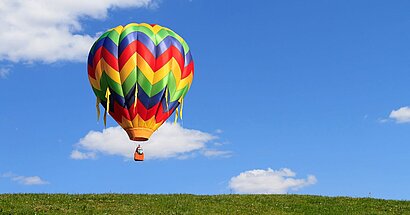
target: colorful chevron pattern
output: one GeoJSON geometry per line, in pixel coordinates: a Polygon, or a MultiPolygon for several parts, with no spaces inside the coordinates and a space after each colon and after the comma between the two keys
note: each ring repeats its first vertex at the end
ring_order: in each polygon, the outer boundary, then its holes
{"type": "Polygon", "coordinates": [[[119,26],[109,30],[100,36],[91,48],[88,58],[88,77],[97,98],[97,108],[99,116],[99,103],[103,106],[108,113],[125,129],[133,140],[145,140],[167,120],[175,110],[177,116],[182,114],[178,107],[182,108],[183,100],[191,85],[194,73],[194,64],[189,47],[183,38],[168,28],[157,25],[131,23],[125,26],[119,26]],[[130,133],[133,129],[138,134],[130,133]]]}

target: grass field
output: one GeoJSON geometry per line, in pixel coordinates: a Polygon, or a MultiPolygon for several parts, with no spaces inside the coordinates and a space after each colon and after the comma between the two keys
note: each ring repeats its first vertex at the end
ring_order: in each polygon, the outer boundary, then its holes
{"type": "Polygon", "coordinates": [[[0,214],[112,214],[225,214],[410,214],[410,201],[400,201],[365,198],[333,197],[312,196],[304,195],[214,195],[210,196],[200,195],[178,194],[167,195],[121,194],[90,194],[78,195],[56,194],[2,194],[0,197],[0,214]]]}

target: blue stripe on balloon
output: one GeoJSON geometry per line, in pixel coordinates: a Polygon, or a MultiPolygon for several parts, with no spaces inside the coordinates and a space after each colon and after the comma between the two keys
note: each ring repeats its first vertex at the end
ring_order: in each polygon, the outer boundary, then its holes
{"type": "Polygon", "coordinates": [[[178,40],[171,36],[167,36],[158,44],[157,49],[157,56],[159,56],[166,51],[172,46],[176,47],[183,56],[184,54],[184,52],[182,44],[178,41],[178,40]]]}
{"type": "Polygon", "coordinates": [[[93,66],[93,61],[95,54],[96,50],[97,50],[102,46],[103,46],[105,38],[104,38],[102,39],[101,39],[94,43],[94,44],[89,54],[88,63],[91,66],[93,66]]]}
{"type": "Polygon", "coordinates": [[[135,100],[135,84],[131,89],[127,95],[125,95],[125,107],[128,109],[133,106],[133,104],[135,100]]]}
{"type": "Polygon", "coordinates": [[[186,67],[192,60],[192,56],[190,51],[188,51],[185,56],[185,63],[184,67],[186,67]]]}
{"type": "Polygon", "coordinates": [[[89,64],[92,68],[93,66],[93,62],[94,54],[91,54],[91,51],[90,54],[88,56],[88,66],[89,64]]]}
{"type": "Polygon", "coordinates": [[[121,97],[123,96],[117,94],[114,90],[110,89],[111,94],[110,97],[111,98],[117,102],[120,106],[125,107],[125,102],[126,102],[124,98],[125,97],[121,97]]]}
{"type": "Polygon", "coordinates": [[[102,39],[101,39],[95,43],[93,51],[93,54],[95,54],[96,50],[97,50],[102,46],[103,46],[105,38],[104,38],[102,39]]]}
{"type": "MultiPolygon", "coordinates": [[[[168,102],[168,109],[167,106],[166,101],[164,98],[161,102],[162,108],[163,106],[163,112],[161,113],[167,113],[165,112],[171,111],[170,115],[171,114],[172,114],[177,106],[178,107],[179,103],[180,104],[177,100],[173,102],[168,102]]],[[[160,108],[159,107],[157,111],[156,115],[157,114],[160,108]]]]}
{"type": "Polygon", "coordinates": [[[182,45],[178,40],[171,36],[166,37],[156,46],[149,36],[142,32],[133,32],[126,35],[120,43],[119,48],[119,56],[126,49],[128,45],[137,40],[143,44],[144,44],[146,48],[150,51],[152,55],[156,58],[158,57],[172,46],[173,46],[178,49],[181,54],[184,55],[184,50],[182,45]]]}
{"type": "Polygon", "coordinates": [[[119,50],[120,56],[121,54],[126,47],[131,43],[137,39],[137,35],[136,32],[131,32],[133,33],[130,33],[125,37],[123,39],[120,43],[119,46],[119,50]]]}
{"type": "Polygon", "coordinates": [[[118,46],[110,39],[112,38],[107,37],[106,38],[103,44],[104,48],[111,53],[114,57],[118,59],[118,46]]]}
{"type": "Polygon", "coordinates": [[[165,88],[155,95],[151,97],[150,98],[138,84],[138,98],[146,109],[150,109],[151,108],[160,102],[163,95],[165,91],[165,88]]]}
{"type": "Polygon", "coordinates": [[[155,49],[155,45],[153,42],[145,33],[141,32],[133,32],[131,33],[130,33],[125,37],[123,39],[120,43],[119,47],[119,51],[120,55],[125,50],[127,46],[136,40],[137,40],[143,44],[144,44],[147,49],[152,53],[155,58],[156,56],[155,49]]]}
{"type": "MultiPolygon", "coordinates": [[[[156,105],[160,100],[164,91],[164,90],[161,91],[157,94],[150,98],[148,96],[138,84],[138,89],[139,89],[137,97],[146,109],[149,109],[156,105]]],[[[131,89],[127,95],[125,95],[125,107],[128,109],[133,106],[133,105],[135,101],[135,84],[131,89]]]]}

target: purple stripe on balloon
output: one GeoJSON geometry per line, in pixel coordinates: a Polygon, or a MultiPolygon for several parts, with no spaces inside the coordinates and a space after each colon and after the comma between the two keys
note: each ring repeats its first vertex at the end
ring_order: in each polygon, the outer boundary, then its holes
{"type": "Polygon", "coordinates": [[[152,53],[154,57],[156,57],[155,46],[155,45],[153,42],[145,33],[141,32],[131,32],[133,33],[129,33],[126,37],[124,37],[119,46],[119,51],[120,55],[125,50],[127,46],[136,40],[137,40],[146,46],[147,49],[152,53]]]}
{"type": "Polygon", "coordinates": [[[145,92],[138,83],[138,92],[137,96],[138,98],[142,104],[146,109],[150,109],[160,102],[162,97],[165,92],[165,88],[163,89],[155,95],[151,96],[151,97],[147,94],[145,92]]]}
{"type": "Polygon", "coordinates": [[[93,67],[93,62],[94,54],[93,54],[90,52],[88,56],[88,65],[92,67],[93,67]]]}
{"type": "Polygon", "coordinates": [[[104,48],[110,52],[114,57],[118,59],[118,46],[108,37],[107,36],[105,40],[104,41],[104,45],[103,43],[104,48]]]}
{"type": "Polygon", "coordinates": [[[181,54],[184,55],[184,50],[182,45],[178,40],[171,36],[168,36],[161,41],[156,47],[154,43],[145,33],[141,32],[132,32],[127,35],[121,42],[119,46],[119,51],[120,55],[125,50],[127,46],[136,40],[137,40],[146,46],[146,48],[150,51],[152,55],[156,58],[158,57],[172,46],[173,46],[178,49],[181,54]]]}
{"type": "Polygon", "coordinates": [[[190,51],[188,51],[185,56],[185,63],[184,67],[186,67],[192,60],[192,56],[190,51]]]}
{"type": "Polygon", "coordinates": [[[96,50],[97,50],[102,46],[103,46],[105,38],[101,39],[99,41],[95,42],[92,48],[92,51],[90,51],[88,60],[88,64],[91,66],[92,66],[93,60],[96,50]]]}
{"type": "MultiPolygon", "coordinates": [[[[163,112],[162,112],[163,114],[169,111],[171,112],[171,115],[173,113],[176,108],[177,108],[180,103],[177,101],[179,100],[177,100],[173,102],[168,102],[168,106],[166,105],[167,103],[165,99],[164,100],[165,96],[161,101],[161,105],[163,106],[163,112]]],[[[160,110],[159,107],[156,114],[158,114],[159,109],[160,110]]]]}
{"type": "Polygon", "coordinates": [[[137,39],[137,32],[133,32],[131,33],[130,33],[124,38],[123,39],[120,43],[119,46],[119,51],[120,55],[121,55],[125,48],[131,43],[137,39]]]}
{"type": "Polygon", "coordinates": [[[171,47],[172,45],[177,48],[182,55],[184,55],[184,51],[182,46],[180,42],[178,40],[171,36],[167,36],[158,44],[157,49],[157,56],[159,56],[171,47]]]}

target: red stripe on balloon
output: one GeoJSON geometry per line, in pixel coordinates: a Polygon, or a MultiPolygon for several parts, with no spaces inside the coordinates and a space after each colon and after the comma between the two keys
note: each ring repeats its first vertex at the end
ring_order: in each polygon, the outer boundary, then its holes
{"type": "Polygon", "coordinates": [[[130,116],[127,109],[121,106],[118,102],[114,101],[113,102],[114,105],[113,110],[110,110],[110,115],[117,121],[122,121],[122,117],[127,118],[125,119],[131,120],[130,116]]]}
{"type": "Polygon", "coordinates": [[[96,50],[94,56],[93,61],[93,65],[95,71],[96,67],[102,56],[101,57],[102,47],[100,47],[100,48],[96,50]]]}
{"type": "Polygon", "coordinates": [[[158,108],[159,103],[149,109],[146,109],[144,105],[138,100],[137,106],[137,110],[138,114],[142,119],[146,121],[152,118],[155,114],[158,108]]]}
{"type": "Polygon", "coordinates": [[[128,60],[136,51],[136,41],[135,41],[131,43],[120,53],[119,62],[119,67],[121,68],[125,65],[128,60]]]}
{"type": "Polygon", "coordinates": [[[154,67],[155,63],[155,58],[153,54],[150,51],[144,44],[137,40],[135,40],[135,41],[131,43],[120,53],[119,64],[120,68],[122,68],[132,55],[137,52],[149,65],[152,69],[154,67]]]}
{"type": "Polygon", "coordinates": [[[114,106],[113,110],[110,110],[110,114],[113,118],[113,119],[119,123],[122,123],[122,117],[123,117],[131,121],[131,120],[135,118],[137,114],[145,121],[146,121],[150,120],[154,115],[156,123],[163,122],[169,118],[174,111],[176,107],[167,111],[165,111],[163,104],[160,102],[151,108],[150,109],[146,109],[142,102],[138,100],[137,104],[134,109],[134,106],[132,106],[128,109],[122,107],[115,101],[113,101],[114,106]]]}
{"type": "Polygon", "coordinates": [[[152,69],[154,68],[155,64],[155,58],[153,54],[151,52],[144,44],[139,41],[138,41],[137,45],[138,47],[137,51],[140,56],[147,62],[152,69]]]}
{"type": "Polygon", "coordinates": [[[169,48],[156,59],[156,64],[154,72],[160,69],[167,63],[173,58],[177,61],[180,68],[183,68],[184,62],[184,57],[175,46],[170,46],[169,48]]]}
{"type": "Polygon", "coordinates": [[[164,110],[164,105],[160,104],[158,109],[156,113],[156,116],[155,116],[157,123],[163,121],[167,120],[171,114],[172,114],[176,107],[173,109],[171,109],[167,111],[164,110]]]}
{"type": "Polygon", "coordinates": [[[102,55],[106,63],[111,66],[114,70],[119,71],[118,62],[117,58],[113,55],[104,47],[103,47],[102,51],[102,55]]]}
{"type": "Polygon", "coordinates": [[[92,79],[96,79],[95,72],[95,71],[89,64],[87,68],[88,69],[88,73],[89,77],[94,78],[92,79]]]}
{"type": "Polygon", "coordinates": [[[183,70],[181,75],[181,79],[183,79],[188,76],[190,75],[188,74],[194,73],[194,63],[192,60],[183,70]]]}

